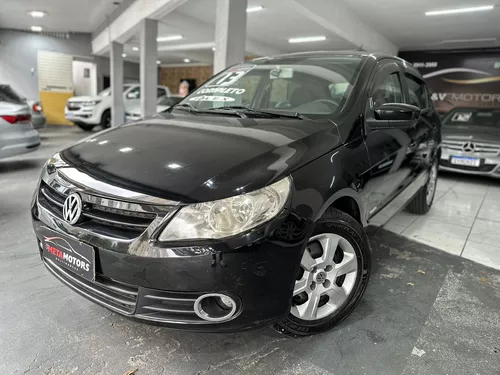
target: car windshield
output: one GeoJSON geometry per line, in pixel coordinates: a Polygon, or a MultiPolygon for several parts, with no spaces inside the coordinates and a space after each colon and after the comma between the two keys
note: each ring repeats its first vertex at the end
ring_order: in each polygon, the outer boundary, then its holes
{"type": "Polygon", "coordinates": [[[180,104],[180,108],[188,107],[194,110],[204,111],[218,109],[233,109],[257,111],[268,111],[301,115],[313,118],[330,116],[341,111],[351,92],[356,80],[365,57],[357,55],[325,55],[323,56],[302,56],[279,58],[267,58],[248,63],[236,65],[217,75],[186,98],[180,104]]]}
{"type": "MultiPolygon", "coordinates": [[[[98,92],[98,96],[105,97],[110,96],[111,94],[111,88],[107,88],[105,89],[99,93],[98,92]]],[[[123,90],[124,92],[132,86],[130,85],[124,85],[123,90]]]]}
{"type": "Polygon", "coordinates": [[[500,110],[474,109],[465,109],[463,110],[455,111],[451,113],[444,119],[443,124],[446,125],[463,125],[486,126],[500,126],[500,110]]]}
{"type": "Polygon", "coordinates": [[[171,97],[163,96],[159,98],[157,102],[157,105],[166,106],[172,106],[178,103],[184,99],[183,97],[177,97],[173,96],[171,97]]]}
{"type": "Polygon", "coordinates": [[[23,103],[23,99],[8,85],[0,85],[0,101],[16,104],[21,104],[23,103]]]}

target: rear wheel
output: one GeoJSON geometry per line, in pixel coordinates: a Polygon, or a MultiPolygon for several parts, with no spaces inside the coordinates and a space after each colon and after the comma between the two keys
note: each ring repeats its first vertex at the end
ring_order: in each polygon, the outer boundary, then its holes
{"type": "Polygon", "coordinates": [[[282,332],[303,336],[309,335],[325,331],[337,325],[351,313],[361,298],[366,288],[369,278],[371,266],[371,251],[368,238],[361,225],[353,218],[345,213],[334,208],[330,208],[316,224],[316,228],[304,252],[299,273],[297,277],[293,294],[291,311],[286,318],[278,322],[275,328],[282,332]]]}
{"type": "Polygon", "coordinates": [[[109,109],[104,111],[102,116],[101,119],[101,127],[104,129],[106,129],[111,127],[111,112],[109,109]]]}
{"type": "Polygon", "coordinates": [[[74,123],[83,130],[85,131],[89,131],[89,132],[93,130],[93,128],[97,125],[83,123],[77,122],[79,123],[74,123]]]}
{"type": "Polygon", "coordinates": [[[429,178],[427,182],[418,192],[409,204],[408,203],[407,210],[410,212],[416,214],[423,214],[427,213],[430,209],[432,205],[435,195],[437,183],[438,171],[438,162],[436,161],[432,166],[429,173],[429,178]]]}

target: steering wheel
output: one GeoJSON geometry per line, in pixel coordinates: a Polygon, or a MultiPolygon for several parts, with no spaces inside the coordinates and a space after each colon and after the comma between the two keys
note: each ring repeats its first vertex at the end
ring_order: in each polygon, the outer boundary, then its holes
{"type": "Polygon", "coordinates": [[[319,99],[312,102],[313,103],[322,103],[330,106],[334,106],[333,110],[339,107],[339,103],[337,101],[330,99],[319,99]]]}

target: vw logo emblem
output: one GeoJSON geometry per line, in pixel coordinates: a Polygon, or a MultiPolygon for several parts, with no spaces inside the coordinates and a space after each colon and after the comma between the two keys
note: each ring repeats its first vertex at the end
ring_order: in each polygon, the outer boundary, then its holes
{"type": "Polygon", "coordinates": [[[63,206],[63,217],[65,221],[72,225],[78,222],[80,218],[82,211],[82,201],[80,195],[76,193],[71,193],[66,199],[63,206]]]}
{"type": "Polygon", "coordinates": [[[465,142],[462,147],[463,151],[472,153],[473,152],[475,151],[475,147],[473,143],[471,142],[465,142]]]}
{"type": "Polygon", "coordinates": [[[322,271],[321,272],[320,271],[316,277],[316,282],[320,284],[324,283],[327,277],[326,273],[322,271]]]}

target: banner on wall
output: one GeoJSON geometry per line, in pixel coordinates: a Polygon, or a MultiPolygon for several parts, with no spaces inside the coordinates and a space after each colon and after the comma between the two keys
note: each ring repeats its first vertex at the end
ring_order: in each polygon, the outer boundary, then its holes
{"type": "Polygon", "coordinates": [[[468,52],[454,53],[423,51],[401,52],[399,56],[409,62],[420,71],[432,92],[432,97],[436,110],[443,115],[456,107],[481,108],[500,108],[500,52],[468,52]]]}

